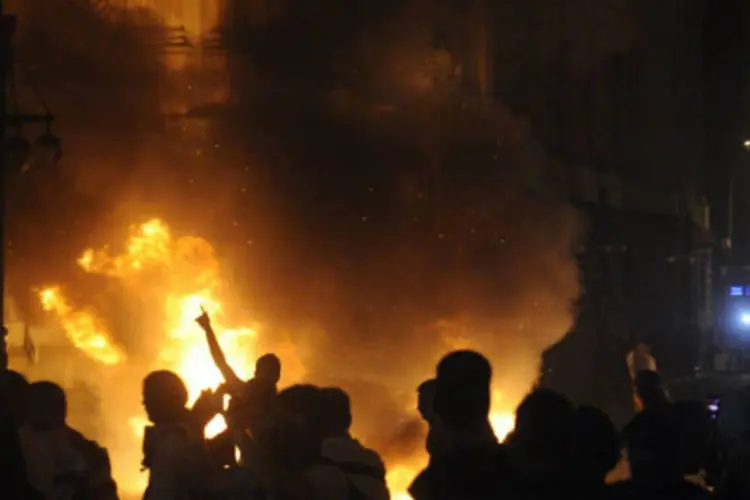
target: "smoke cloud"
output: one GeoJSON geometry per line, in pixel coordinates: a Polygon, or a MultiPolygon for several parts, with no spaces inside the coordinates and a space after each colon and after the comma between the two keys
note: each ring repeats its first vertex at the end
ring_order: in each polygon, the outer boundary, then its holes
{"type": "MultiPolygon", "coordinates": [[[[81,248],[121,239],[129,224],[146,216],[161,216],[187,234],[199,234],[214,243],[239,302],[279,337],[259,339],[265,348],[293,345],[294,363],[302,363],[310,382],[341,385],[352,394],[357,432],[392,457],[406,456],[421,446],[422,430],[414,418],[416,385],[433,374],[435,362],[448,350],[469,346],[486,353],[496,367],[496,405],[509,412],[537,380],[541,352],[562,338],[571,326],[580,289],[575,252],[585,224],[565,196],[566,171],[541,145],[535,121],[497,97],[491,105],[470,86],[475,46],[461,41],[475,15],[440,2],[364,2],[354,11],[335,1],[310,7],[310,2],[290,2],[285,9],[255,11],[241,0],[228,3],[235,16],[223,25],[229,55],[230,98],[209,120],[174,123],[164,116],[165,90],[175,83],[152,40],[156,18],[148,12],[97,11],[88,1],[10,2],[19,15],[17,51],[44,102],[56,115],[55,131],[63,137],[65,154],[57,196],[36,212],[20,210],[18,233],[31,272],[20,280],[25,286],[63,278],[89,302],[94,293],[70,265],[81,248]],[[255,23],[264,29],[241,31],[242,23],[255,23]]],[[[619,27],[613,40],[602,35],[596,50],[576,51],[574,70],[581,76],[629,42],[629,27],[619,27]]],[[[494,51],[505,55],[493,73],[500,84],[521,81],[530,69],[508,55],[515,30],[494,33],[494,51]]],[[[532,62],[546,71],[556,48],[570,45],[576,30],[566,29],[532,62]]],[[[28,195],[39,197],[53,180],[42,171],[28,195]]],[[[499,2],[492,15],[499,20],[514,2],[499,2]]],[[[26,102],[40,104],[26,84],[26,102]]],[[[191,95],[185,106],[207,97],[191,95]]]]}

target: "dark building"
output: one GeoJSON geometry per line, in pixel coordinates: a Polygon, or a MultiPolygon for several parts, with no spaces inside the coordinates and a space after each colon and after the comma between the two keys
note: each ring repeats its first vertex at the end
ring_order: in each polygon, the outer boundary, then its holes
{"type": "Polygon", "coordinates": [[[531,2],[515,14],[513,27],[500,11],[495,36],[491,43],[496,63],[490,94],[529,119],[550,152],[567,164],[570,198],[588,217],[591,227],[580,261],[585,292],[581,299],[578,321],[573,333],[547,353],[548,379],[579,401],[590,401],[613,410],[631,403],[616,396],[627,383],[624,356],[635,341],[644,340],[653,346],[662,371],[669,377],[692,373],[712,329],[711,294],[712,242],[707,194],[704,181],[712,175],[706,168],[705,113],[708,103],[704,89],[705,61],[702,53],[707,3],[670,0],[655,3],[642,1],[589,3],[584,12],[577,3],[547,3],[543,9],[531,2]],[[514,49],[539,60],[535,65],[512,58],[514,49]],[[523,66],[516,73],[507,72],[507,60],[523,66]],[[516,43],[509,43],[509,32],[516,43]]]}
{"type": "MultiPolygon", "coordinates": [[[[719,184],[708,160],[717,146],[715,137],[707,134],[707,111],[719,90],[706,93],[706,22],[717,15],[707,1],[662,0],[658,2],[635,0],[621,2],[522,0],[457,2],[437,0],[425,15],[434,25],[434,50],[448,52],[460,68],[460,83],[465,93],[504,104],[516,115],[524,117],[550,154],[565,165],[563,178],[571,201],[587,216],[591,227],[580,258],[585,293],[581,299],[578,323],[573,332],[545,356],[556,383],[577,400],[613,407],[622,401],[605,401],[607,394],[625,395],[624,406],[631,405],[624,357],[637,339],[651,343],[663,370],[669,377],[691,373],[699,361],[701,348],[711,336],[712,243],[709,201],[716,202],[726,193],[706,187],[719,184]]],[[[273,14],[256,2],[254,8],[264,20],[273,14]]],[[[251,9],[234,17],[253,18],[251,9]]]]}

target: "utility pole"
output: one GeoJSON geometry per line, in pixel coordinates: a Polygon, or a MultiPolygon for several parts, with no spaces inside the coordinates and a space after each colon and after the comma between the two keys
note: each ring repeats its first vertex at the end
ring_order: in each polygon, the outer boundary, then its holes
{"type": "Polygon", "coordinates": [[[7,141],[6,125],[7,119],[7,84],[9,67],[12,63],[12,59],[10,47],[10,42],[15,26],[15,16],[6,16],[4,8],[4,1],[0,0],[0,53],[0,138],[2,150],[0,150],[0,245],[3,245],[0,249],[0,328],[2,328],[0,347],[2,347],[2,353],[0,353],[0,370],[7,369],[8,364],[7,341],[7,330],[5,326],[5,257],[6,249],[5,232],[7,175],[6,154],[5,148],[7,141]]]}
{"type": "Polygon", "coordinates": [[[10,169],[18,167],[9,161],[9,154],[16,153],[28,158],[31,153],[31,145],[24,138],[16,137],[10,142],[7,131],[9,126],[18,128],[25,124],[46,124],[46,132],[36,140],[36,145],[52,151],[51,161],[56,162],[61,158],[60,140],[51,133],[51,124],[54,118],[49,111],[42,115],[17,113],[9,114],[7,106],[8,98],[8,88],[13,72],[14,58],[11,41],[16,27],[17,16],[5,14],[4,0],[0,0],[0,370],[7,369],[8,361],[6,317],[5,318],[6,289],[7,239],[6,235],[8,211],[8,195],[10,191],[10,169]]]}

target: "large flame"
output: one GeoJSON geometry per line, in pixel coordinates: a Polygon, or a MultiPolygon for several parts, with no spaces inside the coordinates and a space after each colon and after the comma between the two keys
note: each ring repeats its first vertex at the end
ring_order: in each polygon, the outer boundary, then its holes
{"type": "MultiPolygon", "coordinates": [[[[159,357],[162,366],[176,371],[186,383],[192,402],[204,389],[215,388],[223,381],[221,375],[210,358],[204,335],[194,320],[204,308],[214,319],[215,330],[231,364],[242,378],[248,376],[247,368],[253,366],[256,332],[248,327],[229,329],[222,325],[223,309],[216,292],[219,284],[218,267],[214,260],[211,247],[204,240],[189,237],[174,239],[168,226],[162,220],[154,219],[132,229],[123,254],[111,255],[107,249],[86,249],[78,260],[79,266],[86,272],[104,275],[122,280],[127,284],[139,284],[139,279],[164,280],[161,287],[165,292],[163,303],[155,306],[164,309],[166,341],[161,347],[159,357]]],[[[69,305],[59,287],[49,287],[39,291],[39,298],[44,309],[55,314],[64,330],[75,346],[97,361],[107,364],[116,364],[124,359],[119,349],[113,345],[110,334],[93,311],[75,309],[69,305]]]]}
{"type": "MultiPolygon", "coordinates": [[[[150,363],[151,368],[170,369],[179,374],[187,385],[191,403],[205,389],[216,388],[223,379],[211,359],[203,332],[195,322],[203,307],[212,317],[215,331],[231,365],[240,377],[246,378],[252,375],[250,367],[254,366],[256,331],[251,327],[226,328],[226,312],[219,297],[219,268],[211,247],[204,239],[190,237],[174,238],[168,225],[157,218],[133,227],[121,253],[113,253],[107,248],[85,250],[76,262],[85,272],[103,275],[119,281],[135,295],[150,290],[156,302],[149,304],[165,321],[161,332],[152,332],[155,342],[159,342],[157,359],[150,363]]],[[[54,315],[73,345],[94,360],[108,366],[125,366],[126,358],[122,349],[113,341],[114,337],[94,310],[74,307],[60,286],[50,286],[39,290],[38,296],[43,309],[54,315]]],[[[137,451],[146,420],[141,413],[132,413],[124,422],[132,428],[132,449],[137,451]]],[[[226,428],[222,417],[216,417],[205,429],[209,438],[226,428]]],[[[139,484],[121,484],[125,491],[142,491],[143,479],[132,479],[128,473],[128,480],[139,484]]],[[[122,469],[133,470],[135,464],[123,465],[122,469]]],[[[128,461],[138,453],[128,450],[128,461]]]]}
{"type": "Polygon", "coordinates": [[[112,344],[106,330],[96,316],[86,311],[76,311],[69,304],[58,287],[49,287],[39,291],[39,297],[42,309],[53,314],[57,317],[67,336],[74,345],[95,360],[108,365],[119,363],[123,358],[119,349],[112,344]]]}
{"type": "MultiPolygon", "coordinates": [[[[153,368],[170,368],[182,377],[188,388],[191,402],[197,398],[202,390],[217,387],[223,380],[211,359],[203,333],[194,320],[203,307],[211,315],[217,335],[231,365],[241,378],[248,378],[256,356],[257,330],[250,327],[226,328],[226,312],[219,296],[219,267],[210,245],[203,239],[192,237],[175,238],[168,225],[157,218],[133,227],[121,253],[111,253],[109,248],[86,249],[77,261],[83,271],[116,279],[137,294],[145,290],[153,290],[158,302],[151,305],[164,314],[163,336],[153,368]]],[[[92,359],[107,366],[123,365],[126,360],[123,350],[115,343],[103,320],[93,310],[73,307],[59,286],[50,286],[39,291],[39,299],[43,309],[54,315],[72,343],[92,359]]],[[[387,478],[394,500],[409,499],[406,488],[426,462],[425,453],[417,451],[414,457],[391,463],[387,478]]],[[[495,394],[491,422],[498,437],[502,440],[513,427],[512,413],[501,407],[502,400],[495,394]]],[[[138,448],[146,421],[141,413],[127,416],[126,423],[132,432],[132,446],[138,448]]],[[[206,435],[211,438],[227,426],[220,416],[206,426],[206,435]]],[[[134,484],[120,483],[125,491],[143,491],[143,477],[134,484]]]]}

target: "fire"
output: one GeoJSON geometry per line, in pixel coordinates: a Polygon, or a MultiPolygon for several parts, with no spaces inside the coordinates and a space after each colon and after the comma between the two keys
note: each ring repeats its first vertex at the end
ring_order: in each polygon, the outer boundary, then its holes
{"type": "MultiPolygon", "coordinates": [[[[203,239],[192,237],[175,238],[169,226],[163,220],[153,219],[132,228],[121,252],[115,253],[108,247],[86,249],[77,260],[79,267],[87,273],[103,275],[118,281],[136,297],[144,294],[155,299],[148,304],[163,322],[161,335],[155,331],[153,340],[157,345],[157,357],[147,364],[153,369],[170,369],[179,374],[186,383],[191,403],[199,396],[202,390],[215,388],[224,380],[210,357],[204,334],[195,321],[203,307],[211,315],[214,328],[230,364],[241,378],[249,378],[255,359],[256,330],[250,327],[228,328],[225,306],[221,299],[219,266],[211,246],[203,239]]],[[[42,308],[54,316],[74,346],[96,361],[115,368],[128,366],[124,352],[113,341],[104,321],[94,311],[73,307],[59,286],[51,286],[38,291],[38,297],[42,308]]],[[[123,476],[131,477],[134,464],[117,463],[137,455],[146,422],[142,412],[137,412],[134,405],[132,414],[123,417],[122,427],[132,429],[132,447],[122,451],[122,460],[114,454],[115,472],[121,471],[123,476]]],[[[206,427],[206,435],[210,437],[222,431],[227,426],[221,417],[217,417],[206,427]]],[[[127,490],[142,490],[142,477],[121,485],[127,490]]]]}
{"type": "MultiPolygon", "coordinates": [[[[161,346],[158,365],[174,370],[181,376],[187,385],[191,402],[195,400],[203,389],[215,389],[222,381],[222,377],[212,360],[207,348],[204,334],[195,321],[203,308],[213,317],[215,330],[230,363],[237,371],[240,377],[248,377],[248,367],[253,366],[255,357],[254,348],[256,333],[250,328],[228,329],[222,323],[224,310],[218,296],[219,268],[209,244],[202,239],[189,237],[174,238],[168,225],[156,218],[132,228],[124,253],[112,256],[106,248],[98,250],[87,249],[78,260],[79,266],[86,272],[106,275],[132,284],[140,289],[153,280],[163,280],[162,285],[156,287],[165,300],[161,306],[165,320],[166,342],[161,346]]],[[[209,436],[223,430],[223,424],[214,422],[209,428],[209,436]]]]}
{"type": "MultiPolygon", "coordinates": [[[[133,227],[121,253],[113,253],[109,247],[86,249],[76,261],[84,272],[106,276],[119,282],[136,296],[144,294],[154,299],[148,302],[163,322],[161,336],[156,333],[157,357],[148,363],[150,369],[171,369],[180,375],[187,385],[191,404],[203,389],[216,388],[224,380],[212,360],[202,331],[195,321],[203,308],[211,315],[216,333],[230,364],[241,378],[248,379],[256,358],[257,330],[250,327],[228,328],[225,306],[221,299],[219,267],[211,246],[203,239],[192,237],[175,238],[169,226],[157,218],[133,227]]],[[[38,297],[43,309],[55,317],[74,346],[93,359],[113,369],[128,366],[128,360],[107,329],[106,324],[94,311],[74,308],[59,286],[52,286],[39,291],[38,297]]],[[[116,475],[127,492],[142,493],[144,476],[133,477],[133,457],[138,455],[144,427],[147,423],[144,414],[133,409],[118,425],[129,433],[127,448],[113,454],[116,475]]],[[[393,500],[405,500],[410,498],[406,490],[416,475],[426,464],[426,455],[422,451],[416,456],[391,465],[387,478],[393,500]]],[[[497,391],[493,396],[492,426],[499,439],[503,439],[513,428],[513,415],[507,412],[508,406],[497,391]]],[[[220,416],[206,426],[206,437],[212,437],[227,427],[220,416]]]]}
{"type": "Polygon", "coordinates": [[[117,347],[112,344],[105,329],[94,315],[86,311],[76,311],[68,303],[58,287],[49,287],[38,292],[39,298],[43,310],[54,314],[68,337],[74,345],[96,361],[109,365],[117,364],[123,359],[123,355],[117,347]]]}

